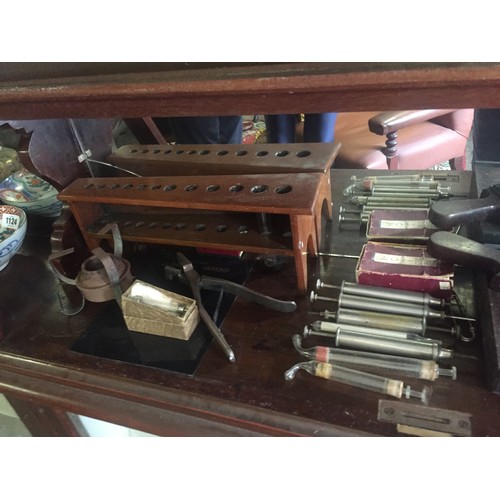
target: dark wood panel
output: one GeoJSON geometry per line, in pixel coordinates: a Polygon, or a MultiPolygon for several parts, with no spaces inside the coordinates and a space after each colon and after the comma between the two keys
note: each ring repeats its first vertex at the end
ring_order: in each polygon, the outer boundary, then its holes
{"type": "Polygon", "coordinates": [[[30,432],[33,437],[56,437],[60,436],[77,437],[83,437],[86,435],[84,429],[68,416],[67,411],[33,402],[28,399],[10,394],[7,399],[18,415],[30,432]]]}
{"type": "MultiPolygon", "coordinates": [[[[500,107],[500,73],[498,64],[458,63],[454,64],[396,63],[283,63],[208,67],[194,69],[162,71],[132,71],[128,73],[104,74],[84,76],[77,70],[69,71],[67,76],[49,71],[43,72],[36,68],[34,80],[20,80],[6,77],[0,85],[0,117],[5,120],[12,119],[78,117],[116,117],[137,118],[147,116],[180,116],[226,114],[299,113],[337,111],[364,111],[386,109],[485,107],[500,107]]],[[[30,71],[26,68],[16,74],[21,78],[28,77],[30,71]]]]}

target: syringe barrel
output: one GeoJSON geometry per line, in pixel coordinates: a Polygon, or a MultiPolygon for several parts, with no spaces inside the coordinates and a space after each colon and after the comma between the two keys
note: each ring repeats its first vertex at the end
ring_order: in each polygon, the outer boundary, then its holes
{"type": "Polygon", "coordinates": [[[356,325],[366,327],[380,328],[401,331],[406,331],[410,333],[422,334],[425,332],[426,324],[425,318],[421,318],[413,316],[408,316],[386,313],[348,309],[339,306],[336,317],[338,323],[356,325]]]}
{"type": "Polygon", "coordinates": [[[428,304],[434,307],[442,307],[443,303],[442,300],[432,297],[427,293],[415,291],[401,290],[397,290],[376,286],[365,285],[347,282],[344,281],[341,288],[344,293],[350,295],[357,295],[367,297],[384,299],[423,305],[428,304]]]}
{"type": "Polygon", "coordinates": [[[399,314],[416,317],[427,317],[429,314],[429,307],[426,305],[413,304],[366,297],[345,294],[341,292],[338,301],[339,307],[351,309],[365,310],[393,314],[399,314]]]}
{"type": "Polygon", "coordinates": [[[405,332],[403,331],[391,330],[379,328],[368,327],[331,322],[321,321],[313,322],[313,327],[318,327],[321,331],[336,332],[340,328],[344,331],[349,331],[355,333],[399,339],[411,339],[415,340],[420,335],[405,332]]]}
{"type": "Polygon", "coordinates": [[[340,366],[336,366],[326,363],[318,362],[316,368],[315,375],[319,377],[343,383],[375,392],[392,396],[397,398],[401,398],[403,390],[403,382],[398,380],[391,379],[340,366]]]}
{"type": "Polygon", "coordinates": [[[435,361],[398,356],[380,353],[366,352],[344,349],[332,348],[325,346],[315,346],[315,357],[317,362],[327,362],[332,364],[362,369],[369,368],[378,368],[397,372],[400,376],[408,376],[433,381],[437,379],[439,375],[439,367],[435,361]]]}
{"type": "Polygon", "coordinates": [[[340,329],[337,330],[335,342],[337,347],[345,347],[365,351],[376,352],[422,359],[433,360],[439,359],[440,349],[438,343],[420,341],[392,339],[387,338],[362,335],[349,332],[344,332],[340,329]]]}

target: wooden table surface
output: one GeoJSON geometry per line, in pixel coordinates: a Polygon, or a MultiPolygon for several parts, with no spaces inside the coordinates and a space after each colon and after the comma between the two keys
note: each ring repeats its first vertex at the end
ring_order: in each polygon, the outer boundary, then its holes
{"type": "MultiPolygon", "coordinates": [[[[102,309],[102,305],[88,303],[77,316],[63,316],[57,298],[58,284],[47,263],[50,247],[50,233],[45,226],[32,226],[22,250],[1,274],[0,301],[3,339],[0,343],[0,391],[28,412],[26,404],[36,404],[54,418],[69,412],[106,420],[160,435],[198,436],[203,435],[246,435],[309,436],[362,435],[398,436],[395,425],[377,420],[379,401],[388,397],[314,377],[300,370],[293,381],[284,380],[284,372],[294,364],[304,360],[292,346],[292,335],[301,333],[305,325],[321,317],[315,313],[325,308],[325,304],[311,303],[296,291],[294,264],[288,261],[280,268],[255,267],[246,283],[248,287],[282,300],[296,300],[298,307],[294,313],[279,313],[236,298],[222,325],[222,330],[236,355],[236,363],[229,363],[216,343],[212,342],[193,375],[186,374],[78,353],[69,349],[102,309]]],[[[489,392],[484,381],[481,344],[478,340],[470,344],[456,345],[458,377],[456,381],[443,377],[427,384],[432,385],[431,407],[470,413],[473,436],[500,435],[500,397],[489,392]]],[[[343,200],[342,193],[352,174],[362,175],[361,171],[332,171],[334,220],[326,225],[326,240],[320,252],[359,255],[365,236],[357,229],[339,231],[336,215],[343,200]]],[[[328,283],[340,283],[343,279],[354,281],[355,258],[319,256],[310,260],[310,290],[318,277],[328,283]]],[[[471,172],[460,174],[460,180],[453,189],[468,194],[471,172]]],[[[425,384],[413,379],[412,388],[419,389],[425,384]]],[[[314,339],[305,339],[304,347],[316,344],[314,339]]],[[[444,341],[453,345],[455,340],[450,337],[444,341]]]]}

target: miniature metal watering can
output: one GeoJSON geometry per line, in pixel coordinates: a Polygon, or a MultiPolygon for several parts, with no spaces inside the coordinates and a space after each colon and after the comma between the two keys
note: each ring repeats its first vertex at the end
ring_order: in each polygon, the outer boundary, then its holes
{"type": "Polygon", "coordinates": [[[121,257],[122,249],[121,235],[116,224],[111,224],[108,229],[112,231],[114,246],[114,254],[107,253],[102,248],[98,247],[91,251],[93,255],[84,261],[76,278],[72,279],[64,275],[53,265],[52,261],[74,252],[74,248],[52,253],[49,257],[49,262],[56,276],[64,283],[76,286],[86,300],[93,302],[103,302],[115,299],[121,307],[121,294],[130,287],[133,281],[130,263],[121,257]]]}

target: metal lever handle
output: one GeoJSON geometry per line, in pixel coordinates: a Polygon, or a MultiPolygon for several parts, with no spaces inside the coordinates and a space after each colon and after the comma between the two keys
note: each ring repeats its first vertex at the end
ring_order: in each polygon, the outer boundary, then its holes
{"type": "Polygon", "coordinates": [[[190,285],[193,295],[198,307],[198,311],[201,318],[210,331],[212,335],[221,347],[229,360],[229,361],[234,362],[235,360],[235,356],[233,351],[227,342],[221,331],[214,322],[204,307],[201,299],[200,288],[200,277],[194,268],[193,265],[182,253],[178,252],[177,255],[177,259],[182,268],[185,275],[190,285]]]}
{"type": "Polygon", "coordinates": [[[295,302],[291,301],[282,301],[251,290],[241,285],[227,280],[202,276],[201,279],[201,286],[206,289],[218,291],[222,289],[226,292],[242,297],[243,299],[251,301],[270,309],[282,312],[292,312],[296,310],[297,306],[295,302]]]}
{"type": "MultiPolygon", "coordinates": [[[[231,294],[239,296],[246,300],[251,301],[270,309],[285,313],[294,312],[298,305],[293,301],[283,301],[254,291],[248,288],[233,282],[224,279],[205,276],[200,276],[199,286],[204,289],[216,291],[222,290],[231,294]]],[[[164,268],[165,274],[170,280],[173,276],[183,281],[187,280],[182,271],[167,265],[164,268]]]]}

